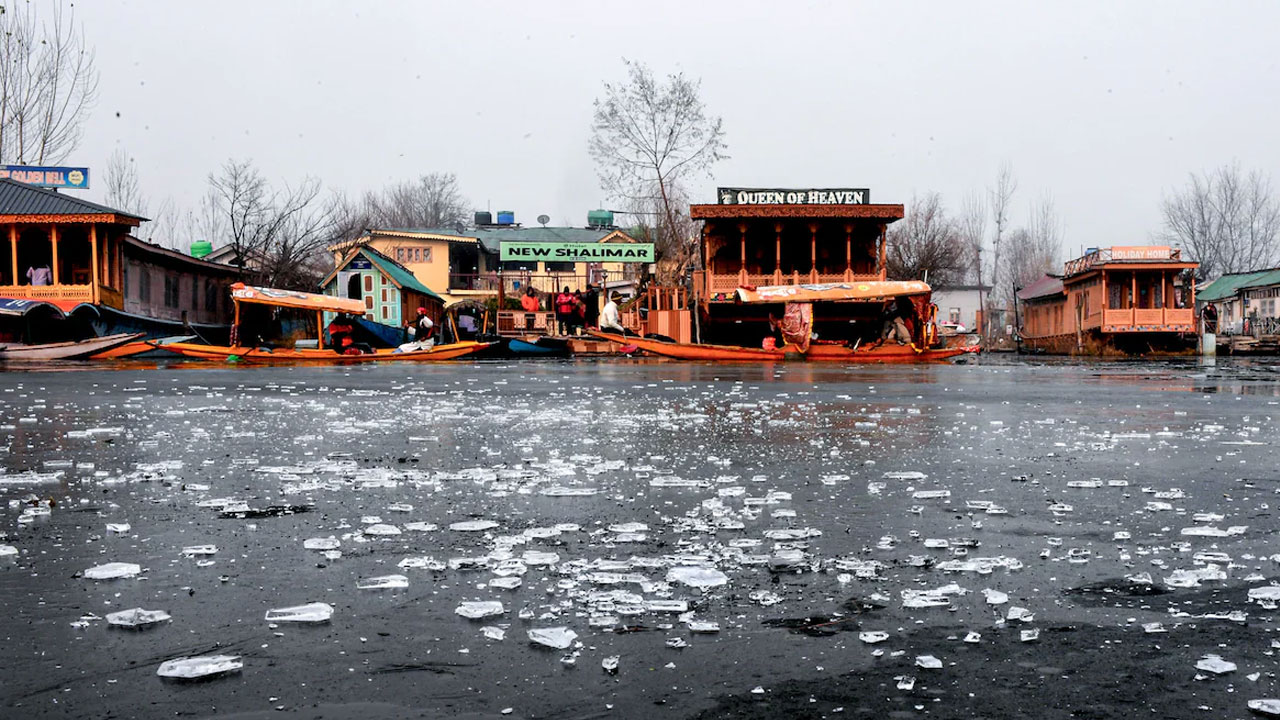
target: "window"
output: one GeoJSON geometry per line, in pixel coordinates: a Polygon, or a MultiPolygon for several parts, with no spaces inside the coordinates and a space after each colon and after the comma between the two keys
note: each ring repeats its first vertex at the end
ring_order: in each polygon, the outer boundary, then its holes
{"type": "MultiPolygon", "coordinates": [[[[372,295],[369,295],[364,298],[366,307],[368,309],[373,309],[373,299],[372,295]]],[[[373,320],[372,314],[370,314],[368,319],[373,320]]]]}
{"type": "Polygon", "coordinates": [[[954,307],[949,309],[949,322],[953,324],[960,324],[960,319],[961,313],[960,308],[954,307]]]}
{"type": "Polygon", "coordinates": [[[381,301],[385,304],[388,300],[388,296],[387,289],[383,288],[381,291],[381,301]]]}
{"type": "Polygon", "coordinates": [[[150,274],[144,269],[139,274],[139,299],[141,302],[148,303],[151,301],[151,291],[150,274]]]}
{"type": "Polygon", "coordinates": [[[388,317],[388,307],[384,304],[381,309],[382,319],[387,321],[388,317]]]}
{"type": "Polygon", "coordinates": [[[373,291],[373,278],[371,274],[367,274],[369,275],[364,275],[364,288],[365,292],[370,293],[373,291]]]}
{"type": "Polygon", "coordinates": [[[401,247],[397,247],[395,251],[395,258],[397,262],[404,262],[405,249],[401,247]]]}

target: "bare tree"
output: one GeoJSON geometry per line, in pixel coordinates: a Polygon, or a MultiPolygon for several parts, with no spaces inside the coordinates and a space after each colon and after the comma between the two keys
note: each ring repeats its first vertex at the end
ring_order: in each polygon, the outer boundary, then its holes
{"type": "Polygon", "coordinates": [[[1007,273],[1001,262],[1001,253],[1005,234],[1008,229],[1010,204],[1017,187],[1017,182],[1013,175],[1011,164],[1004,162],[999,169],[995,185],[988,189],[989,203],[995,230],[992,243],[990,274],[990,283],[993,287],[993,293],[988,296],[988,306],[984,315],[989,317],[993,311],[999,307],[996,298],[1004,297],[999,291],[1007,273]]]}
{"type": "Polygon", "coordinates": [[[423,175],[414,181],[406,181],[392,184],[380,191],[367,191],[358,201],[342,196],[334,197],[336,225],[335,234],[342,242],[355,242],[367,229],[384,228],[444,229],[455,231],[470,225],[469,204],[462,194],[455,173],[436,172],[423,175]]]}
{"type": "Polygon", "coordinates": [[[1273,191],[1269,176],[1257,170],[1244,174],[1236,163],[1202,175],[1191,174],[1188,186],[1163,199],[1164,227],[1161,236],[1172,245],[1184,248],[1191,258],[1200,263],[1199,276],[1208,279],[1223,274],[1274,267],[1280,260],[1280,205],[1273,191]]]}
{"type": "MultiPolygon", "coordinates": [[[[968,251],[972,264],[972,272],[966,279],[973,278],[978,286],[978,306],[984,309],[982,323],[985,324],[986,299],[984,295],[983,248],[985,241],[987,221],[986,207],[981,195],[975,192],[968,195],[964,199],[960,216],[957,221],[958,231],[968,251]]],[[[975,330],[980,333],[984,333],[984,329],[980,327],[975,330]]]]}
{"type": "Polygon", "coordinates": [[[277,287],[311,289],[324,268],[324,248],[335,240],[336,225],[332,205],[322,201],[320,181],[308,178],[294,188],[287,185],[277,191],[249,162],[228,161],[218,175],[210,175],[210,201],[221,219],[222,240],[232,246],[246,273],[252,272],[256,280],[277,287]]]}
{"type": "Polygon", "coordinates": [[[961,284],[971,268],[970,247],[962,236],[958,222],[948,216],[939,192],[930,192],[919,198],[913,196],[903,221],[890,226],[887,239],[888,250],[887,259],[889,277],[896,279],[927,279],[934,288],[943,289],[961,284]]]}
{"type": "Polygon", "coordinates": [[[670,74],[661,85],[645,64],[624,60],[629,75],[625,84],[606,83],[603,97],[595,100],[589,151],[603,187],[618,201],[630,205],[654,205],[657,210],[654,225],[656,250],[667,262],[661,264],[664,283],[674,283],[696,259],[696,236],[688,231],[683,183],[691,177],[707,172],[718,161],[727,157],[721,118],[708,115],[700,96],[700,81],[687,79],[682,73],[670,74]]]}
{"type": "Polygon", "coordinates": [[[135,161],[124,148],[116,148],[109,157],[104,174],[104,183],[106,190],[104,204],[124,211],[141,215],[147,213],[147,203],[141,193],[138,173],[135,161]]]}
{"type": "Polygon", "coordinates": [[[1061,252],[1062,234],[1062,224],[1056,213],[1052,199],[1047,195],[1031,207],[1030,222],[1026,228],[1019,228],[1009,233],[1006,239],[1006,268],[1005,285],[1001,287],[1003,297],[1012,305],[1017,290],[1039,279],[1045,274],[1057,270],[1061,252]]]}
{"type": "Polygon", "coordinates": [[[60,2],[54,5],[47,23],[37,18],[36,5],[28,1],[0,8],[0,161],[22,164],[31,163],[39,164],[60,162],[76,148],[81,136],[81,125],[96,96],[98,77],[94,64],[94,53],[87,46],[82,29],[76,29],[73,11],[64,12],[60,2]]]}

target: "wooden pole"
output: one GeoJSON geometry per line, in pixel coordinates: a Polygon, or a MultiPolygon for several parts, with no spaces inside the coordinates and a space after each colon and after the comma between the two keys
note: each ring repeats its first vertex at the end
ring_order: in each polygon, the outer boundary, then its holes
{"type": "Polygon", "coordinates": [[[746,274],[746,256],[745,239],[747,228],[746,223],[739,223],[740,237],[740,260],[739,283],[747,283],[746,274]]]}
{"type": "Polygon", "coordinates": [[[811,259],[810,280],[817,282],[816,274],[817,270],[816,265],[816,232],[818,227],[817,223],[810,223],[809,227],[811,234],[811,259]]]}
{"type": "Polygon", "coordinates": [[[52,285],[60,285],[60,277],[58,257],[58,233],[56,225],[50,225],[51,260],[52,262],[52,285]]]}
{"type": "Polygon", "coordinates": [[[852,228],[851,224],[845,224],[846,236],[846,279],[851,279],[852,271],[851,238],[852,228]]]}
{"type": "Polygon", "coordinates": [[[879,249],[879,275],[881,280],[887,279],[887,258],[886,235],[886,224],[880,224],[879,249]]]}
{"type": "Polygon", "coordinates": [[[324,335],[323,312],[322,310],[317,310],[317,345],[318,349],[324,349],[325,346],[323,337],[324,335]]]}
{"type": "Polygon", "coordinates": [[[11,258],[12,276],[12,285],[16,286],[19,285],[18,264],[18,238],[16,224],[9,224],[9,240],[12,254],[11,258]]]}
{"type": "Polygon", "coordinates": [[[98,246],[96,228],[96,224],[90,224],[90,243],[91,255],[90,262],[92,267],[91,278],[91,302],[95,304],[100,303],[99,274],[99,267],[98,246]]]}
{"type": "MultiPolygon", "coordinates": [[[[234,347],[239,346],[240,324],[240,304],[237,300],[233,300],[234,312],[234,316],[231,334],[231,345],[234,347]]],[[[144,282],[146,279],[144,274],[144,276],[144,282]]]]}

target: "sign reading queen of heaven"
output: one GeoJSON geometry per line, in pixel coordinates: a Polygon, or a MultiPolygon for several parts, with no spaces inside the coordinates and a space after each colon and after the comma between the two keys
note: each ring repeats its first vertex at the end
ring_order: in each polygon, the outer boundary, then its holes
{"type": "Polygon", "coordinates": [[[827,204],[845,204],[852,205],[869,204],[870,198],[869,189],[770,189],[748,188],[718,188],[719,205],[758,205],[781,204],[816,205],[827,204]]]}

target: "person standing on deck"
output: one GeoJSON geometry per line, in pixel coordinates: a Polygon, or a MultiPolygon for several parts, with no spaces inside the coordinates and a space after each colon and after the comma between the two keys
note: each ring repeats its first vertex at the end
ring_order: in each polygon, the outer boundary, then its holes
{"type": "Polygon", "coordinates": [[[398,346],[399,352],[407,352],[431,349],[434,345],[434,323],[427,315],[425,307],[417,307],[416,318],[407,325],[414,337],[413,341],[398,346]]]}
{"type": "Polygon", "coordinates": [[[26,275],[31,285],[36,286],[47,286],[52,284],[52,275],[51,270],[47,264],[42,266],[30,266],[26,272],[26,275]]]}
{"type": "Polygon", "coordinates": [[[597,327],[599,323],[599,313],[600,312],[598,287],[594,284],[588,284],[587,288],[587,292],[583,293],[582,300],[585,305],[585,315],[584,320],[587,327],[597,327]]]}
{"type": "Polygon", "coordinates": [[[573,295],[571,294],[568,286],[564,286],[563,291],[555,297],[555,309],[559,334],[566,337],[570,332],[570,324],[573,318],[575,309],[573,295]]]}
{"type": "Polygon", "coordinates": [[[536,314],[540,309],[540,304],[533,287],[527,287],[525,292],[521,299],[521,307],[525,313],[525,331],[535,331],[537,321],[536,314]]]}

